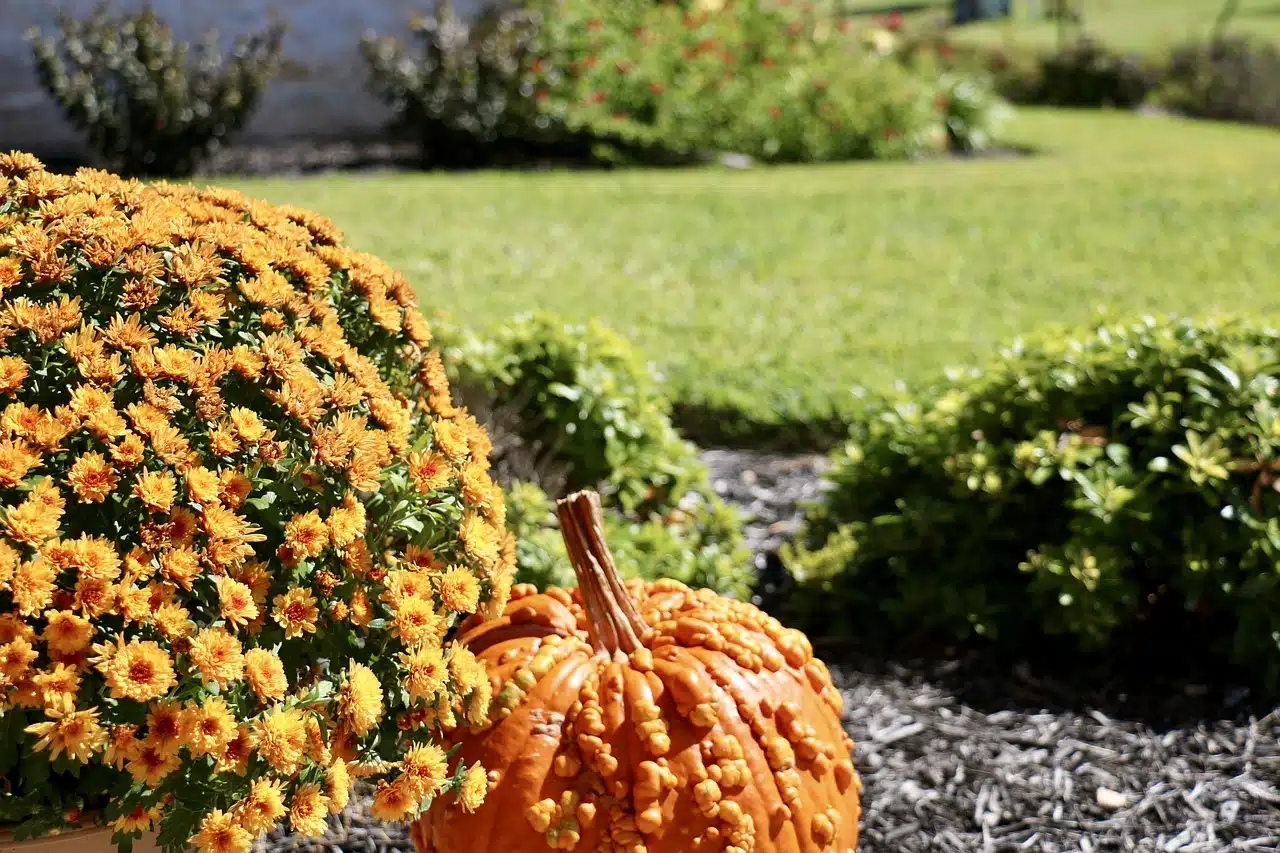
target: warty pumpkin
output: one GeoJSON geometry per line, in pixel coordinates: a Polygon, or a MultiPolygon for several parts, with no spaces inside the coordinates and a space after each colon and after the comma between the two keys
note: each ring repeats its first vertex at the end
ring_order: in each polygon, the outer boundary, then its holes
{"type": "Polygon", "coordinates": [[[495,695],[489,723],[449,733],[465,765],[479,761],[489,774],[484,804],[469,813],[450,795],[439,797],[412,828],[419,853],[532,853],[546,849],[615,853],[852,853],[858,837],[860,782],[851,759],[853,743],[841,726],[842,699],[807,638],[751,605],[668,580],[622,582],[603,540],[599,499],[593,492],[578,492],[558,502],[557,513],[579,584],[577,589],[517,587],[501,616],[487,621],[474,617],[459,625],[459,639],[486,665],[495,695]]]}

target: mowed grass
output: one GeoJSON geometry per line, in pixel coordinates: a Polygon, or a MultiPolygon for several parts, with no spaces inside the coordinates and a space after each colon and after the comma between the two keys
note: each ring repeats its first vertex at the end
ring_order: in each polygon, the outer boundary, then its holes
{"type": "Polygon", "coordinates": [[[305,206],[332,216],[355,246],[381,255],[413,280],[425,309],[442,309],[468,324],[495,323],[516,312],[547,309],[575,320],[599,319],[623,332],[665,371],[677,401],[715,415],[720,432],[773,433],[850,416],[856,405],[851,389],[938,379],[945,366],[980,361],[1005,340],[1050,321],[1086,321],[1099,305],[1130,312],[1280,309],[1280,135],[1268,130],[1103,112],[1026,111],[1012,129],[1016,140],[1044,147],[1039,157],[764,169],[550,173],[395,174],[239,181],[252,195],[305,206]]]}
{"type": "MultiPolygon", "coordinates": [[[[1210,33],[1223,4],[1222,0],[1074,0],[1073,5],[1081,11],[1084,30],[1114,47],[1137,50],[1162,49],[1188,39],[1203,39],[1210,33]]],[[[1054,45],[1058,37],[1058,25],[1037,11],[1048,7],[1051,0],[1012,0],[1013,14],[1007,19],[969,24],[951,31],[956,40],[978,43],[1015,42],[1021,44],[1045,47],[1054,45]]],[[[1280,0],[1241,0],[1227,31],[1280,42],[1280,0]]],[[[912,2],[902,4],[914,8],[930,4],[937,8],[912,13],[909,17],[918,23],[928,21],[942,22],[949,19],[950,3],[912,2]]],[[[881,0],[854,0],[846,6],[854,13],[871,11],[874,16],[895,4],[881,0]]]]}

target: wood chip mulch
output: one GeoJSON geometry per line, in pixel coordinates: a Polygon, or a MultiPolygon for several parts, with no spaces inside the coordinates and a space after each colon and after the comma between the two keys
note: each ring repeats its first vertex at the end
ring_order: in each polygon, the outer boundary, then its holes
{"type": "Polygon", "coordinates": [[[1149,720],[1119,717],[1098,707],[1107,703],[1090,696],[1077,708],[1035,707],[1033,695],[1041,685],[1025,670],[979,684],[971,679],[960,661],[949,661],[923,673],[892,664],[877,671],[835,670],[846,701],[846,723],[856,742],[855,759],[864,783],[861,853],[1057,851],[1151,851],[1191,853],[1236,850],[1280,852],[1280,712],[1238,690],[1214,696],[1201,685],[1171,685],[1141,713],[1165,719],[1149,720]],[[961,699],[976,688],[987,696],[961,699]]]}

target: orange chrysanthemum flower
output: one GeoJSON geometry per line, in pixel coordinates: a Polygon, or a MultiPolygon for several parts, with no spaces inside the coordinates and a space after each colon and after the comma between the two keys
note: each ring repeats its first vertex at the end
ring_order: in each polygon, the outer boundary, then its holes
{"type": "Polygon", "coordinates": [[[289,687],[283,665],[278,656],[268,649],[254,648],[245,653],[245,677],[257,697],[262,701],[281,700],[289,687]]]}
{"type": "Polygon", "coordinates": [[[143,470],[138,476],[133,489],[134,495],[149,509],[155,512],[166,513],[172,509],[177,492],[175,479],[172,474],[167,471],[151,472],[143,470]]]}
{"type": "Polygon", "coordinates": [[[316,621],[319,615],[315,597],[307,590],[295,586],[283,594],[276,596],[273,602],[272,616],[284,629],[286,638],[294,638],[316,631],[316,621]]]}
{"type": "Polygon", "coordinates": [[[238,628],[243,627],[258,617],[259,611],[253,597],[252,591],[245,583],[223,575],[216,580],[221,616],[230,624],[238,628]]]}
{"type": "Polygon", "coordinates": [[[252,843],[252,836],[239,823],[234,815],[215,809],[207,814],[200,823],[200,831],[188,840],[201,853],[247,853],[252,843]]]}
{"type": "Polygon", "coordinates": [[[104,666],[100,667],[112,697],[118,699],[126,698],[142,702],[147,702],[162,695],[177,683],[170,655],[153,641],[135,641],[127,644],[104,666]]]}
{"type": "Polygon", "coordinates": [[[223,698],[214,697],[204,701],[199,707],[190,709],[187,713],[187,723],[189,732],[188,747],[192,756],[211,755],[215,760],[222,757],[228,744],[237,737],[238,729],[237,721],[223,698]]]}
{"type": "Polygon", "coordinates": [[[283,784],[281,780],[261,779],[253,783],[248,794],[232,808],[231,813],[235,816],[241,827],[251,835],[256,836],[269,830],[288,812],[284,805],[283,784]]]}
{"type": "Polygon", "coordinates": [[[363,736],[380,722],[383,715],[383,692],[378,679],[370,669],[362,664],[353,661],[348,665],[346,681],[338,693],[337,704],[339,714],[344,723],[358,736],[363,736]]]}
{"type": "Polygon", "coordinates": [[[370,809],[372,816],[378,820],[392,822],[403,821],[418,802],[403,779],[399,779],[392,783],[382,782],[377,786],[370,809]]]}
{"type": "Polygon", "coordinates": [[[72,466],[67,478],[67,483],[80,501],[88,503],[101,503],[115,488],[119,479],[111,463],[98,452],[90,452],[78,458],[72,466]]]}
{"type": "Polygon", "coordinates": [[[307,741],[303,715],[298,710],[290,708],[278,708],[260,717],[252,726],[257,753],[281,776],[290,776],[298,769],[307,741]]]}
{"type": "Polygon", "coordinates": [[[284,534],[284,546],[297,558],[304,559],[316,557],[328,546],[330,537],[329,532],[319,513],[314,510],[296,515],[286,524],[284,534]]]}
{"type": "Polygon", "coordinates": [[[314,782],[300,786],[294,793],[289,810],[289,822],[293,831],[305,837],[321,837],[325,831],[329,804],[319,785],[314,782]]]}
{"type": "Polygon", "coordinates": [[[223,628],[207,628],[195,634],[191,639],[189,654],[191,662],[204,680],[218,684],[224,687],[241,678],[244,670],[243,648],[239,640],[223,628]]]}
{"type": "Polygon", "coordinates": [[[177,702],[158,702],[151,705],[146,718],[147,733],[144,741],[161,753],[167,755],[175,754],[190,741],[190,718],[177,702]]]}
{"type": "Polygon", "coordinates": [[[69,610],[45,612],[46,624],[42,637],[51,651],[60,655],[73,655],[85,649],[90,645],[94,632],[93,624],[87,619],[69,610]]]}

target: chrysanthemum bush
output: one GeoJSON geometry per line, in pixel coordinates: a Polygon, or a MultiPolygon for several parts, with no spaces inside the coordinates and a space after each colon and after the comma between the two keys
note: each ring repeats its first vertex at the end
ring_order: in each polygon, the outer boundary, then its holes
{"type": "Polygon", "coordinates": [[[467,650],[443,641],[460,614],[501,609],[509,591],[514,557],[501,494],[488,475],[488,438],[470,415],[452,405],[447,380],[406,281],[375,258],[343,247],[331,223],[301,210],[269,207],[230,191],[123,181],[99,170],[53,176],[29,155],[0,155],[0,719],[0,823],[16,823],[19,837],[102,819],[121,844],[154,827],[164,848],[239,853],[284,818],[299,834],[320,834],[327,814],[343,809],[354,776],[377,783],[373,812],[383,820],[411,817],[438,795],[475,808],[487,788],[483,768],[457,765],[435,743],[441,731],[485,717],[490,697],[484,670],[467,650]]]}

